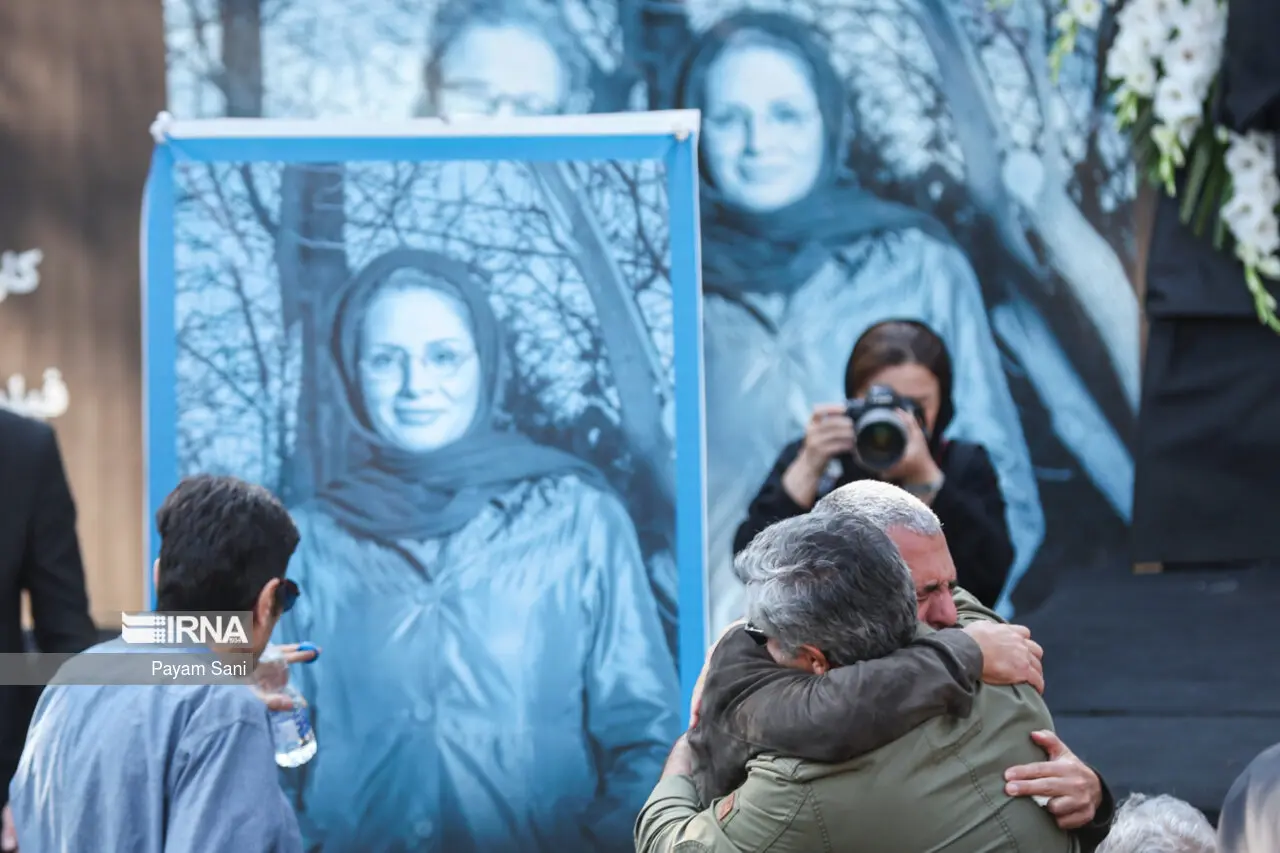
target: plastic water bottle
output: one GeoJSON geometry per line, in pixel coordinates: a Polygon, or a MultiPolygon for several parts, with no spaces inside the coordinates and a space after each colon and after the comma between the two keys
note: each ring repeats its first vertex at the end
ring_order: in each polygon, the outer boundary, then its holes
{"type": "Polygon", "coordinates": [[[293,706],[290,710],[270,710],[269,715],[271,721],[276,761],[279,766],[289,768],[301,766],[313,758],[317,751],[317,744],[306,700],[299,691],[288,682],[288,664],[278,647],[269,647],[259,659],[257,678],[260,688],[265,695],[288,697],[293,706]]]}

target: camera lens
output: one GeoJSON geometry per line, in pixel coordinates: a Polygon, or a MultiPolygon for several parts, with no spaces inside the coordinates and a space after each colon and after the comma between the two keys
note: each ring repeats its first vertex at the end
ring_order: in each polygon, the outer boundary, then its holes
{"type": "Polygon", "coordinates": [[[901,459],[905,451],[908,439],[906,431],[894,411],[877,408],[865,412],[855,425],[857,450],[859,458],[864,465],[874,470],[884,470],[892,467],[901,459]]]}

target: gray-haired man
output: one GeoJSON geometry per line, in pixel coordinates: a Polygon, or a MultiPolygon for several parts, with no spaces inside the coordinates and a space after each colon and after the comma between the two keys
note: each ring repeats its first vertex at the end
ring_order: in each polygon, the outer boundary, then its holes
{"type": "MultiPolygon", "coordinates": [[[[780,752],[751,760],[745,783],[704,811],[697,806],[690,781],[677,774],[666,776],[655,791],[637,823],[637,849],[643,853],[674,850],[704,853],[756,850],[964,851],[971,853],[1017,849],[1065,853],[1081,849],[1079,841],[1032,800],[1004,794],[1006,768],[1035,761],[1038,751],[1027,733],[1052,728],[1052,721],[1037,692],[1026,685],[978,688],[966,716],[936,716],[895,740],[852,761],[824,765],[780,752]]],[[[815,513],[782,521],[762,532],[738,558],[747,583],[748,615],[754,633],[765,641],[761,648],[777,665],[819,677],[855,662],[881,659],[933,630],[918,623],[911,576],[890,538],[867,519],[849,512],[815,513]]],[[[814,740],[824,739],[825,732],[809,731],[814,740]]],[[[669,763],[680,764],[679,748],[669,763]]],[[[734,631],[721,644],[734,641],[734,631]]]]}
{"type": "MultiPolygon", "coordinates": [[[[1166,795],[1149,796],[1133,793],[1119,805],[1113,827],[1107,838],[1096,853],[1249,853],[1223,846],[1220,851],[1213,827],[1202,813],[1185,801],[1166,795]]],[[[1262,849],[1275,850],[1274,845],[1262,849]]]]}
{"type": "MultiPolygon", "coordinates": [[[[920,633],[911,645],[878,659],[841,667],[821,677],[781,667],[740,628],[730,629],[714,651],[705,674],[706,689],[688,737],[689,750],[679,749],[673,757],[690,759],[689,777],[703,804],[727,794],[745,778],[747,760],[770,751],[825,762],[846,761],[886,745],[926,721],[944,715],[968,716],[977,683],[1000,684],[1028,683],[1043,690],[1040,650],[1023,627],[998,624],[1000,619],[955,585],[955,569],[937,518],[927,506],[901,489],[871,480],[847,485],[822,499],[813,514],[856,514],[889,536],[905,558],[914,579],[918,620],[940,630],[920,633]]],[[[1008,768],[1008,795],[1033,796],[1046,803],[1062,828],[1076,831],[1086,851],[1106,836],[1115,805],[1098,775],[1072,754],[1050,730],[1030,735],[1050,759],[1008,768]]],[[[739,561],[738,569],[747,584],[755,580],[751,561],[739,561]]],[[[675,775],[680,762],[674,760],[668,769],[675,775]]]]}

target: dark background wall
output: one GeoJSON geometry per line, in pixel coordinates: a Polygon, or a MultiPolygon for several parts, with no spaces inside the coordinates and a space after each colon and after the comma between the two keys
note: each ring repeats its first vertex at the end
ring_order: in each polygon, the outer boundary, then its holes
{"type": "Polygon", "coordinates": [[[20,0],[0,4],[0,251],[43,250],[40,288],[28,295],[10,295],[0,306],[0,377],[20,373],[33,386],[47,367],[59,367],[70,392],[70,410],[52,422],[58,431],[80,513],[80,529],[94,618],[101,625],[119,625],[119,611],[142,605],[143,541],[142,399],[139,280],[139,220],[141,200],[152,144],[147,128],[165,102],[164,41],[161,4],[153,0],[20,0]]]}

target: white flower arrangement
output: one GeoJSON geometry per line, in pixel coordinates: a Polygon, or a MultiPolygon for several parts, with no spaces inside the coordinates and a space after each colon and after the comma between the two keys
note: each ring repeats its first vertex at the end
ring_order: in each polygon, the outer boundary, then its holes
{"type": "MultiPolygon", "coordinates": [[[[1245,269],[1245,278],[1260,320],[1280,334],[1277,300],[1264,286],[1263,278],[1280,280],[1280,181],[1276,173],[1275,137],[1255,131],[1243,136],[1214,125],[1209,115],[1221,63],[1227,28],[1226,0],[1128,0],[1116,15],[1116,33],[1106,61],[1106,76],[1114,87],[1113,102],[1119,125],[1132,131],[1138,165],[1172,197],[1181,197],[1180,218],[1199,235],[1212,225],[1214,246],[1221,248],[1228,234],[1245,269]],[[1181,170],[1186,173],[1180,189],[1177,180],[1181,170]]],[[[1073,51],[1081,29],[1098,29],[1107,0],[1060,0],[1062,7],[1054,21],[1059,34],[1049,57],[1055,76],[1064,58],[1073,51]]]]}

